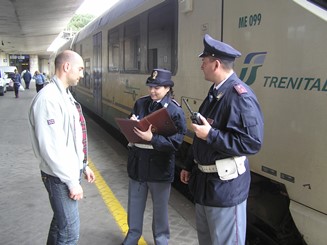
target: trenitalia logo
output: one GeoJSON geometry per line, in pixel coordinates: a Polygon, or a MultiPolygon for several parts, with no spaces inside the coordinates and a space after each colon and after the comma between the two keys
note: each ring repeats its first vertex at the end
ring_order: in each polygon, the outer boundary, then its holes
{"type": "MultiPolygon", "coordinates": [[[[261,81],[263,82],[263,87],[267,88],[276,89],[304,90],[305,91],[316,91],[327,92],[327,79],[324,79],[317,77],[279,76],[273,75],[264,75],[261,81]]],[[[240,79],[246,83],[246,84],[251,85],[256,81],[257,75],[257,71],[263,64],[265,60],[267,52],[253,52],[255,53],[250,53],[245,57],[244,64],[245,67],[242,68],[240,75],[240,79]]]]}
{"type": "Polygon", "coordinates": [[[240,79],[246,83],[248,85],[250,85],[254,83],[255,82],[258,68],[262,66],[264,62],[267,52],[255,52],[253,53],[249,53],[245,58],[244,63],[247,67],[242,68],[240,75],[240,79]],[[246,77],[247,73],[250,68],[249,74],[246,79],[246,77]]]}

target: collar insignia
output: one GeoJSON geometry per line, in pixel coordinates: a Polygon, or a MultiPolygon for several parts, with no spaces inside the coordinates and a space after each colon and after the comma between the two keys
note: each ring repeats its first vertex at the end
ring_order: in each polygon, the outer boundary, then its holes
{"type": "Polygon", "coordinates": [[[220,92],[216,97],[216,98],[218,101],[222,98],[223,94],[223,92],[220,92]]]}

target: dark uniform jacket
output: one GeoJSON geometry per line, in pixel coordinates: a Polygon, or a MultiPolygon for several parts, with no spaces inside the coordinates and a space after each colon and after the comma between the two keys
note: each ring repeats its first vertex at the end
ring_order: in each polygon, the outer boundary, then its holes
{"type": "Polygon", "coordinates": [[[141,119],[156,110],[166,107],[168,112],[178,131],[177,133],[171,136],[167,137],[160,135],[154,133],[151,143],[154,149],[144,149],[134,146],[129,149],[128,164],[128,173],[129,177],[135,180],[143,182],[172,182],[174,178],[175,160],[175,153],[179,148],[183,141],[184,136],[187,130],[185,117],[183,111],[176,101],[172,100],[170,96],[166,96],[156,105],[154,109],[150,109],[152,101],[153,101],[150,96],[146,96],[137,100],[132,111],[131,115],[133,114],[137,116],[141,119]]]}
{"type": "Polygon", "coordinates": [[[202,165],[214,165],[216,160],[237,156],[242,156],[254,154],[260,150],[263,140],[263,118],[261,110],[256,97],[252,89],[243,82],[233,73],[218,90],[218,95],[213,96],[213,86],[211,87],[207,96],[198,110],[208,121],[213,120],[211,125],[212,127],[206,141],[195,136],[193,143],[186,162],[187,169],[192,171],[189,187],[194,196],[195,202],[204,205],[208,206],[227,207],[236,205],[241,203],[247,199],[250,185],[250,168],[247,158],[245,162],[246,172],[234,179],[225,181],[221,180],[217,173],[202,173],[194,163],[194,160],[202,165]]]}

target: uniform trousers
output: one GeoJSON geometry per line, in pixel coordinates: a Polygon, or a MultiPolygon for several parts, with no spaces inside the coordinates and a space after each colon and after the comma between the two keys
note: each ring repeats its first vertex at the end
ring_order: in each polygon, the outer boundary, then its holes
{"type": "Polygon", "coordinates": [[[246,209],[247,199],[245,201],[235,206],[229,207],[213,207],[196,204],[196,222],[199,245],[245,245],[246,229],[246,209]]]}
{"type": "Polygon", "coordinates": [[[167,245],[169,240],[170,235],[168,219],[168,203],[170,194],[171,186],[171,182],[141,182],[130,179],[129,181],[128,204],[128,222],[129,230],[127,234],[123,243],[125,245],[137,245],[140,238],[142,234],[143,226],[143,222],[144,212],[146,205],[148,190],[150,190],[153,206],[153,210],[152,227],[153,237],[156,245],[167,245]]]}

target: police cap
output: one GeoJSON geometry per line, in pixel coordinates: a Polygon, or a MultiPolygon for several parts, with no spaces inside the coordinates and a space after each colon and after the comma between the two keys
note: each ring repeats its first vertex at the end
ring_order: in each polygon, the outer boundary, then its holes
{"type": "Polygon", "coordinates": [[[235,59],[236,58],[241,56],[241,53],[237,50],[235,49],[231,46],[227,44],[214,39],[210,36],[207,33],[204,37],[203,41],[204,45],[204,51],[198,56],[201,57],[206,57],[211,56],[211,57],[234,61],[235,59]]]}
{"type": "Polygon", "coordinates": [[[166,86],[173,87],[174,85],[174,83],[171,79],[171,72],[167,70],[161,69],[154,69],[151,74],[151,76],[147,78],[146,85],[149,86],[166,86]]]}

